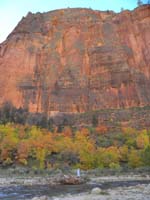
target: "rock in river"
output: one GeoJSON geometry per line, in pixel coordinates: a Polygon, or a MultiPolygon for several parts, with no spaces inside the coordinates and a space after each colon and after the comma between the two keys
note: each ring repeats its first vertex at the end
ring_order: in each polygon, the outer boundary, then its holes
{"type": "Polygon", "coordinates": [[[102,190],[98,187],[96,187],[91,190],[91,194],[100,194],[102,190]]]}

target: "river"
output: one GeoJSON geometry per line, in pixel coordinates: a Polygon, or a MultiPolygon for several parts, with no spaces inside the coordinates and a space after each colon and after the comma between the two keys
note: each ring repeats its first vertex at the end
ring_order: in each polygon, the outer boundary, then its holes
{"type": "Polygon", "coordinates": [[[110,182],[112,181],[107,181],[104,183],[94,183],[78,185],[56,185],[58,186],[43,185],[21,186],[17,185],[13,186],[0,187],[0,199],[5,200],[20,200],[31,199],[36,196],[40,196],[45,195],[52,198],[53,199],[52,197],[58,197],[63,195],[64,196],[69,194],[74,195],[72,194],[77,194],[89,191],[94,187],[99,187],[105,190],[107,189],[121,187],[128,187],[145,184],[150,184],[150,180],[131,180],[127,181],[116,181],[110,182]]]}

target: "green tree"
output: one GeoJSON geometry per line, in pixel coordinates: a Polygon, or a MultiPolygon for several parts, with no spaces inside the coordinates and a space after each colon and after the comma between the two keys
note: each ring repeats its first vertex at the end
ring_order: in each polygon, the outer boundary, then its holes
{"type": "Polygon", "coordinates": [[[98,117],[95,113],[92,117],[92,124],[95,128],[98,124],[98,117]]]}
{"type": "Polygon", "coordinates": [[[138,0],[137,3],[138,7],[139,6],[143,5],[143,2],[140,0],[138,0]]]}
{"type": "Polygon", "coordinates": [[[120,10],[121,12],[125,10],[124,9],[122,6],[120,10]]]}
{"type": "Polygon", "coordinates": [[[144,165],[149,166],[150,166],[150,145],[148,145],[144,150],[142,153],[142,160],[144,165]]]}

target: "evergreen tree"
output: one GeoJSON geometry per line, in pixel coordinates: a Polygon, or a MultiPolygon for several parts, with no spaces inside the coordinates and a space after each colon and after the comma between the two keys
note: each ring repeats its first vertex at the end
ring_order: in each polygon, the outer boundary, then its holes
{"type": "Polygon", "coordinates": [[[120,12],[124,11],[124,9],[122,6],[120,10],[122,11],[120,12]]]}
{"type": "Polygon", "coordinates": [[[95,128],[98,124],[98,117],[95,113],[92,117],[92,124],[95,128]]]}
{"type": "Polygon", "coordinates": [[[138,0],[137,3],[138,6],[140,6],[144,3],[140,0],[138,0]]]}

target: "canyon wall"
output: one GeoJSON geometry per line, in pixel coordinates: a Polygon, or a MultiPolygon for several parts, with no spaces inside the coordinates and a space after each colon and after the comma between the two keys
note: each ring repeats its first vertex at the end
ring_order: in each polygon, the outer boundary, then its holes
{"type": "Polygon", "coordinates": [[[28,108],[30,112],[44,112],[50,115],[54,115],[59,112],[75,113],[86,112],[90,110],[97,110],[106,108],[119,108],[140,107],[150,105],[150,5],[143,5],[132,11],[126,10],[117,14],[111,11],[96,11],[89,9],[66,9],[53,11],[45,13],[38,13],[34,14],[30,13],[22,19],[6,40],[0,46],[0,105],[7,101],[11,102],[16,107],[28,108]]]}

